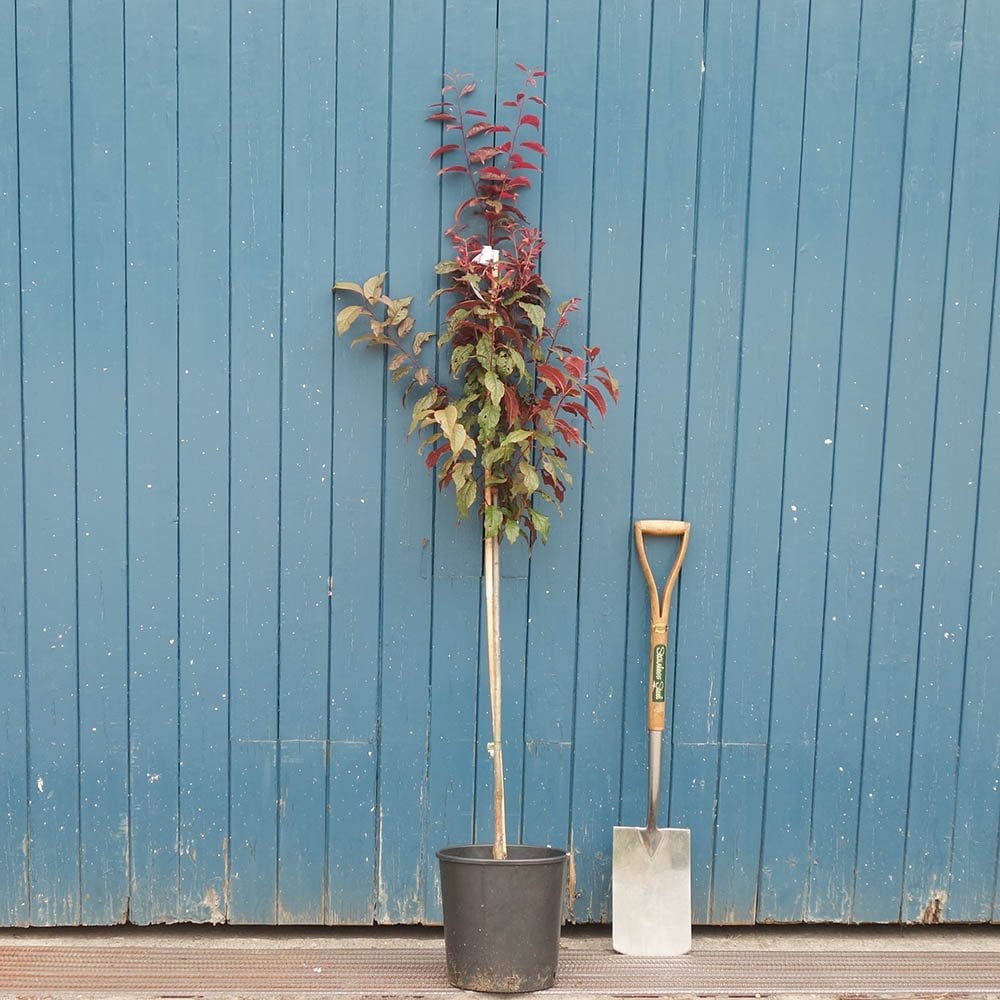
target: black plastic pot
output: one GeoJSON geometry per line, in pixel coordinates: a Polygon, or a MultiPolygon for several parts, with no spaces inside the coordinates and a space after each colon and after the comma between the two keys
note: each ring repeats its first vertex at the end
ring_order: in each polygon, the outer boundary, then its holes
{"type": "Polygon", "coordinates": [[[509,845],[507,860],[495,861],[489,845],[469,845],[439,850],[447,968],[449,981],[458,988],[493,993],[519,993],[546,989],[554,983],[557,969],[567,852],[549,847],[509,845]]]}

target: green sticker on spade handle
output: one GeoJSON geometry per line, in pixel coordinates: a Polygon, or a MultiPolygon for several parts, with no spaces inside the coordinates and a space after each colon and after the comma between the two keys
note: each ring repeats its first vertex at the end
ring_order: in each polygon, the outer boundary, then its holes
{"type": "Polygon", "coordinates": [[[657,644],[653,650],[652,702],[661,703],[665,701],[666,648],[666,644],[657,644]]]}

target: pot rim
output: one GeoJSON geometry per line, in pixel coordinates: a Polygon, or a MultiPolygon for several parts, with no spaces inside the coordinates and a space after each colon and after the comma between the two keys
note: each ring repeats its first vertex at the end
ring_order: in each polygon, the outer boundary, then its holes
{"type": "Polygon", "coordinates": [[[502,861],[492,858],[492,844],[467,844],[448,846],[437,851],[436,855],[440,861],[452,863],[476,865],[503,865],[513,863],[520,865],[545,865],[563,861],[569,857],[569,852],[561,848],[555,848],[549,845],[534,845],[514,844],[508,845],[508,857],[502,861]],[[518,856],[521,851],[538,852],[531,856],[518,856]],[[477,856],[473,854],[462,854],[469,851],[479,853],[485,851],[486,856],[477,856]]]}

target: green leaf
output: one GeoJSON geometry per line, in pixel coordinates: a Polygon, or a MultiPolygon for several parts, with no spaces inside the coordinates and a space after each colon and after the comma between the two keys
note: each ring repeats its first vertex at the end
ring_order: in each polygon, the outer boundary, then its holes
{"type": "Polygon", "coordinates": [[[543,544],[547,543],[550,524],[550,518],[534,510],[530,510],[530,518],[532,525],[542,540],[543,544]]]}
{"type": "Polygon", "coordinates": [[[504,394],[504,384],[493,371],[487,371],[483,379],[483,383],[490,396],[492,403],[499,406],[504,394]]]}
{"type": "Polygon", "coordinates": [[[336,325],[338,334],[341,335],[347,331],[356,321],[362,315],[366,312],[363,306],[357,305],[344,307],[337,315],[336,325]]]}
{"type": "Polygon", "coordinates": [[[468,435],[464,426],[460,423],[456,423],[452,434],[449,439],[453,451],[456,456],[466,447],[468,440],[468,435]]]}
{"type": "Polygon", "coordinates": [[[382,293],[383,282],[386,276],[387,272],[383,272],[379,274],[371,277],[365,281],[362,292],[364,296],[370,303],[375,304],[378,300],[382,293]]]}
{"type": "Polygon", "coordinates": [[[503,436],[501,440],[501,445],[511,445],[519,443],[533,437],[533,431],[522,428],[518,428],[503,436]]]}
{"type": "Polygon", "coordinates": [[[539,333],[543,331],[545,325],[546,313],[544,307],[537,304],[526,302],[521,302],[521,307],[539,333]]]}
{"type": "MultiPolygon", "coordinates": [[[[399,299],[394,299],[387,310],[387,321],[389,325],[397,325],[407,318],[409,306],[414,298],[410,296],[399,299]]],[[[400,330],[400,335],[405,335],[408,331],[400,330]]]]}
{"type": "Polygon", "coordinates": [[[455,431],[455,427],[458,420],[458,411],[454,404],[448,404],[446,407],[438,411],[435,416],[437,421],[440,425],[446,437],[451,441],[455,431]]]}
{"type": "Polygon", "coordinates": [[[472,474],[473,468],[473,463],[469,460],[459,462],[454,462],[452,466],[452,479],[457,490],[461,489],[469,480],[472,474]]]}
{"type": "Polygon", "coordinates": [[[507,541],[512,544],[516,543],[520,537],[520,528],[517,521],[508,521],[504,528],[507,541]]]}
{"type": "Polygon", "coordinates": [[[499,532],[502,526],[504,518],[502,510],[495,506],[486,506],[484,513],[484,532],[487,537],[495,537],[499,532]]]}
{"type": "Polygon", "coordinates": [[[523,377],[526,375],[526,363],[524,357],[518,352],[510,348],[507,353],[514,366],[518,371],[520,376],[523,377]]]}
{"type": "Polygon", "coordinates": [[[539,489],[540,481],[538,474],[534,467],[528,462],[522,461],[519,465],[518,470],[523,480],[526,491],[529,495],[539,489]]]}
{"type": "Polygon", "coordinates": [[[501,446],[490,449],[483,454],[482,461],[483,469],[489,471],[496,463],[506,461],[511,458],[513,451],[513,447],[509,445],[505,446],[501,446]]]}
{"type": "Polygon", "coordinates": [[[428,341],[437,335],[432,331],[425,331],[415,334],[413,342],[413,352],[416,356],[428,341]]]}
{"type": "Polygon", "coordinates": [[[475,354],[477,359],[484,369],[490,369],[493,361],[493,348],[490,335],[487,333],[481,335],[475,347],[475,354]]]}
{"type": "Polygon", "coordinates": [[[435,274],[440,275],[451,273],[462,269],[460,265],[454,260],[441,260],[434,268],[435,274]]]}
{"type": "Polygon", "coordinates": [[[462,345],[453,349],[450,362],[450,368],[452,375],[458,375],[462,366],[473,356],[475,348],[471,345],[462,345]]]}
{"type": "Polygon", "coordinates": [[[478,421],[483,437],[487,439],[491,438],[495,431],[500,419],[500,412],[499,407],[491,402],[482,408],[479,414],[478,421]]]}
{"type": "Polygon", "coordinates": [[[425,449],[435,444],[443,438],[443,436],[440,432],[436,432],[429,435],[423,440],[421,442],[418,448],[418,454],[423,454],[425,449]]]}
{"type": "Polygon", "coordinates": [[[459,514],[462,517],[466,516],[474,503],[476,498],[477,488],[476,483],[474,479],[470,479],[462,485],[462,487],[456,490],[456,502],[459,514]]]}
{"type": "Polygon", "coordinates": [[[436,388],[420,397],[413,405],[412,410],[412,417],[409,429],[407,433],[412,433],[417,427],[421,425],[428,416],[432,408],[433,403],[436,402],[438,394],[436,388]]]}

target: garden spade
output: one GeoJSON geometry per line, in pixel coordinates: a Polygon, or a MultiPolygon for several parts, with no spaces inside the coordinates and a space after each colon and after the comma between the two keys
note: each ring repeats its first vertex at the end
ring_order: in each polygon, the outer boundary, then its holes
{"type": "Polygon", "coordinates": [[[650,595],[651,631],[647,708],[648,752],[648,807],[645,827],[615,827],[613,835],[612,902],[612,941],[615,952],[637,956],[676,956],[691,950],[690,829],[658,828],[661,757],[665,719],[668,619],[671,596],[688,547],[690,523],[670,520],[639,520],[634,523],[635,544],[650,595]],[[673,564],[661,595],[649,564],[644,545],[644,535],[676,537],[679,543],[673,564]]]}

